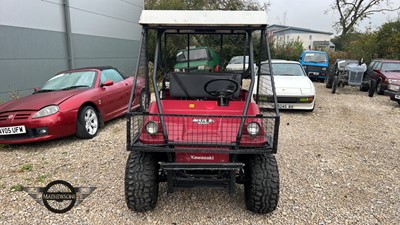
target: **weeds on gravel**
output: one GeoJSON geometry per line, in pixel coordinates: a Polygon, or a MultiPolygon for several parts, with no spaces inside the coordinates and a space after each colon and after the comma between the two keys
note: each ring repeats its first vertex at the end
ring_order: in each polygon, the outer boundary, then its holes
{"type": "Polygon", "coordinates": [[[13,192],[22,191],[23,188],[22,185],[18,184],[11,186],[10,191],[13,192]]]}
{"type": "Polygon", "coordinates": [[[36,182],[40,183],[44,183],[46,178],[47,178],[47,175],[39,175],[41,176],[37,177],[36,182]]]}
{"type": "Polygon", "coordinates": [[[33,166],[30,164],[25,164],[21,167],[20,172],[27,172],[32,170],[33,166]]]}

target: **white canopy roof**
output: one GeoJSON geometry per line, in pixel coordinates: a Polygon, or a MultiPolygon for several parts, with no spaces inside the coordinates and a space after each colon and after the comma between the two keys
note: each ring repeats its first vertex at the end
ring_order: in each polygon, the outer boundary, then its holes
{"type": "Polygon", "coordinates": [[[256,27],[264,25],[267,25],[267,15],[265,11],[222,11],[218,10],[214,11],[204,10],[143,10],[140,19],[139,23],[143,25],[154,26],[213,26],[236,27],[243,27],[241,26],[250,27],[256,27]]]}

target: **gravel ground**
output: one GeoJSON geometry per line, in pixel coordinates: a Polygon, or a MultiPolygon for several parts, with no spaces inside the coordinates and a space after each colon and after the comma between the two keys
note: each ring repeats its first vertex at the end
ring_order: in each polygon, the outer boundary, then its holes
{"type": "Polygon", "coordinates": [[[108,123],[93,140],[82,140],[72,137],[36,144],[0,147],[0,224],[198,224],[400,224],[400,212],[399,149],[400,107],[385,96],[376,96],[372,98],[352,87],[340,88],[337,94],[333,94],[320,83],[315,83],[317,90],[317,105],[314,112],[282,112],[278,152],[277,157],[279,165],[281,181],[281,193],[278,209],[271,214],[259,215],[245,210],[243,189],[242,185],[237,185],[238,193],[232,198],[226,190],[204,189],[181,189],[172,194],[166,194],[166,184],[161,184],[158,204],[155,210],[147,213],[134,213],[126,207],[124,196],[124,169],[128,153],[125,149],[125,119],[121,118],[108,123]],[[10,191],[14,185],[42,187],[55,179],[63,179],[75,186],[93,186],[98,188],[78,206],[64,214],[54,214],[38,204],[24,191],[10,191]]]}

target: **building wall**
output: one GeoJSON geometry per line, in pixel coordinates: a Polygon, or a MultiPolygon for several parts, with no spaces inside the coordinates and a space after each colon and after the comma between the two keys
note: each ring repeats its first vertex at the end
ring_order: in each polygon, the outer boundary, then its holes
{"type": "MultiPolygon", "coordinates": [[[[32,93],[34,87],[39,87],[49,78],[59,71],[69,69],[69,59],[65,25],[64,6],[64,0],[0,0],[0,100],[6,101],[10,99],[10,90],[22,96],[32,93]]],[[[141,31],[141,27],[138,23],[141,12],[144,6],[143,0],[126,0],[122,1],[94,0],[90,1],[74,0],[69,0],[70,8],[73,57],[75,62],[75,68],[91,66],[108,65],[115,66],[127,75],[133,74],[137,59],[141,31]]]]}
{"type": "Polygon", "coordinates": [[[274,34],[275,42],[277,45],[287,43],[291,41],[299,41],[303,43],[303,48],[306,49],[312,49],[313,47],[313,41],[330,41],[331,37],[327,34],[315,33],[306,32],[293,30],[286,30],[288,31],[275,32],[274,34]]]}

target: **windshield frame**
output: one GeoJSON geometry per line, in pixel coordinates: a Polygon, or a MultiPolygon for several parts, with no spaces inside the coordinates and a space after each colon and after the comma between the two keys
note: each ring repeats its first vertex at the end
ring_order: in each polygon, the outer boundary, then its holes
{"type": "Polygon", "coordinates": [[[178,63],[192,61],[209,60],[211,59],[211,56],[209,50],[206,48],[198,48],[190,49],[191,48],[187,49],[179,50],[177,54],[176,55],[176,62],[178,63]],[[201,58],[192,58],[197,51],[200,52],[201,52],[205,51],[206,55],[206,57],[203,53],[201,58]],[[184,56],[184,60],[179,60],[178,57],[183,54],[184,56]],[[188,57],[188,53],[189,55],[189,60],[188,57]]]}
{"type": "Polygon", "coordinates": [[[98,76],[98,72],[94,70],[85,70],[83,71],[68,71],[61,73],[58,74],[47,80],[45,84],[41,87],[39,91],[43,92],[53,90],[51,91],[67,90],[72,87],[83,88],[93,88],[96,82],[98,76]],[[92,77],[82,79],[83,77],[84,76],[90,76],[92,77]]]}
{"type": "MultiPolygon", "coordinates": [[[[279,76],[279,77],[283,76],[292,77],[307,77],[306,72],[305,72],[303,67],[300,64],[287,62],[271,62],[271,64],[273,71],[273,75],[274,77],[279,76]],[[298,72],[299,71],[301,71],[302,74],[298,73],[288,74],[290,73],[280,73],[278,69],[280,69],[275,67],[279,66],[281,65],[298,66],[299,68],[298,72]]],[[[270,74],[269,67],[268,63],[262,63],[261,66],[260,70],[260,74],[270,74]]]]}
{"type": "Polygon", "coordinates": [[[320,63],[327,63],[328,61],[328,57],[326,53],[324,52],[306,52],[304,55],[303,61],[305,62],[320,63]],[[324,60],[322,61],[323,60],[318,58],[323,57],[324,57],[324,60]]]}

